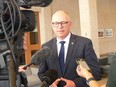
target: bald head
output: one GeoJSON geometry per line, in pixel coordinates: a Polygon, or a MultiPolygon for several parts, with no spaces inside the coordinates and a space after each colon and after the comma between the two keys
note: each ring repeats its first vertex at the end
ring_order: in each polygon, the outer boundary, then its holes
{"type": "Polygon", "coordinates": [[[54,31],[54,32],[58,38],[62,40],[68,36],[69,35],[72,23],[70,18],[67,13],[61,10],[57,11],[57,12],[53,14],[52,19],[52,27],[54,31]]]}
{"type": "Polygon", "coordinates": [[[67,13],[61,10],[60,10],[56,12],[55,12],[52,17],[52,22],[57,21],[63,21],[61,20],[67,21],[71,21],[71,20],[67,13]]]}

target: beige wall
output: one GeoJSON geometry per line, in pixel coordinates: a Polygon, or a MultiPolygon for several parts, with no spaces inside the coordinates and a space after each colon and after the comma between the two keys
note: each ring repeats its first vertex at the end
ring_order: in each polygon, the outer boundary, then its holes
{"type": "Polygon", "coordinates": [[[100,54],[104,54],[112,52],[116,52],[116,0],[98,0],[97,9],[98,7],[98,28],[100,29],[104,29],[104,33],[105,31],[105,29],[111,28],[113,31],[113,37],[109,37],[109,38],[104,36],[104,38],[100,38],[99,40],[100,54]]]}

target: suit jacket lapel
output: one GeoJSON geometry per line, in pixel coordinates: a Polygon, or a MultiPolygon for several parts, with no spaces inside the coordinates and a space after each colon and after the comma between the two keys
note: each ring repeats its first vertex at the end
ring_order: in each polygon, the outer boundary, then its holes
{"type": "Polygon", "coordinates": [[[59,61],[58,57],[57,46],[57,42],[56,38],[52,41],[54,41],[53,44],[52,48],[53,46],[52,50],[53,48],[53,58],[57,61],[59,62],[56,62],[55,64],[56,68],[57,66],[57,72],[58,70],[61,74],[62,73],[60,67],[59,61]]]}
{"type": "Polygon", "coordinates": [[[65,73],[68,67],[70,60],[72,57],[70,56],[74,56],[71,54],[73,54],[73,50],[75,45],[75,41],[74,37],[75,37],[72,33],[71,35],[69,45],[67,54],[65,67],[64,73],[65,73]]]}

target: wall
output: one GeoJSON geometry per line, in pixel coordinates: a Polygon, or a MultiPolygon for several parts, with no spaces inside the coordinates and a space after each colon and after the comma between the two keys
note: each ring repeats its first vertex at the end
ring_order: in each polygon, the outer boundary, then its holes
{"type": "Polygon", "coordinates": [[[115,46],[116,42],[116,0],[98,0],[97,4],[98,12],[98,28],[100,29],[104,29],[104,33],[105,35],[105,29],[111,28],[113,31],[113,37],[106,37],[104,36],[104,38],[99,38],[99,44],[100,50],[100,54],[106,54],[112,52],[116,52],[116,44],[115,46]]]}

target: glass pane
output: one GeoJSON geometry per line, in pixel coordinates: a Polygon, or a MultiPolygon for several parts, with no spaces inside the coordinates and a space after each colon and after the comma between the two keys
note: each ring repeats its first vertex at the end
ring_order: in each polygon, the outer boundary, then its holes
{"type": "Polygon", "coordinates": [[[38,32],[30,32],[30,44],[38,44],[38,32]]]}

